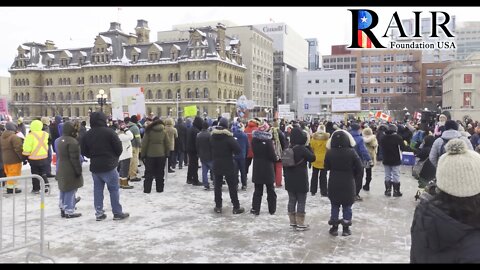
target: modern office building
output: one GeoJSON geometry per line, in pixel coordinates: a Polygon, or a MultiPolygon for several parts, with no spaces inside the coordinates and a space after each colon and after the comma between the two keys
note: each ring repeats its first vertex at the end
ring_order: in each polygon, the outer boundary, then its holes
{"type": "Polygon", "coordinates": [[[321,59],[318,47],[318,40],[315,38],[307,38],[306,40],[308,43],[308,70],[317,70],[321,68],[322,67],[322,63],[320,61],[321,59]]]}
{"type": "Polygon", "coordinates": [[[473,53],[480,51],[480,22],[476,21],[474,22],[467,22],[459,23],[458,28],[456,32],[456,36],[455,40],[457,45],[456,58],[458,60],[462,60],[466,58],[473,53]]]}

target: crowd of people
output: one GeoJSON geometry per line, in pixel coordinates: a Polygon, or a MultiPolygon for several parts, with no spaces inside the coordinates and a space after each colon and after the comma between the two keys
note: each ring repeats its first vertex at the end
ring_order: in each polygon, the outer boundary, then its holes
{"type": "MultiPolygon", "coordinates": [[[[120,189],[131,189],[129,181],[142,181],[138,171],[139,160],[145,167],[143,193],[151,193],[154,179],[156,192],[165,192],[165,175],[187,166],[186,184],[201,186],[206,190],[214,190],[214,213],[223,212],[222,185],[227,184],[234,215],[245,212],[238,198],[238,192],[247,190],[249,169],[254,187],[250,213],[260,215],[264,187],[266,191],[268,213],[274,215],[278,206],[275,188],[285,187],[289,198],[287,207],[290,224],[296,230],[306,230],[310,227],[305,221],[307,196],[319,194],[329,199],[331,206],[329,234],[337,237],[340,224],[343,236],[352,235],[352,204],[362,201],[361,191],[369,192],[372,179],[372,169],[381,161],[384,168],[385,196],[401,197],[400,167],[402,163],[402,151],[413,152],[423,164],[419,174],[419,188],[430,182],[436,183],[437,191],[433,197],[421,201],[416,210],[412,226],[412,262],[479,261],[478,247],[480,240],[480,183],[475,174],[480,166],[480,135],[480,125],[469,120],[465,123],[451,120],[448,115],[441,114],[435,126],[422,122],[380,123],[373,121],[354,121],[334,123],[329,121],[306,121],[263,120],[255,118],[249,120],[220,118],[216,119],[196,117],[183,119],[133,116],[111,122],[103,112],[93,112],[90,117],[90,131],[86,127],[86,122],[70,121],[57,116],[51,124],[48,116],[33,120],[27,134],[22,121],[5,123],[0,139],[3,173],[7,176],[19,176],[23,164],[30,163],[32,174],[41,175],[44,180],[45,192],[49,191],[48,178],[54,176],[60,190],[59,206],[62,218],[75,218],[82,215],[75,212],[75,204],[81,199],[75,195],[78,188],[83,187],[82,162],[89,158],[94,187],[94,202],[96,221],[107,218],[103,205],[104,187],[108,188],[114,221],[129,217],[120,204],[120,189]],[[57,163],[56,176],[51,171],[52,152],[56,153],[57,163]],[[201,162],[201,178],[197,174],[201,162]],[[458,248],[465,252],[455,252],[458,248]],[[308,171],[311,167],[311,178],[308,171]]],[[[7,181],[7,193],[21,193],[14,181],[7,181]]],[[[32,179],[32,193],[39,193],[41,186],[38,180],[32,179]]]]}

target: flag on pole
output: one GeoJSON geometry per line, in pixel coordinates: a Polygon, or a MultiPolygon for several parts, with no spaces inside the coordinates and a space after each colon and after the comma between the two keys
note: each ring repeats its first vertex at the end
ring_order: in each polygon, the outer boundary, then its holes
{"type": "Polygon", "coordinates": [[[391,116],[380,111],[377,111],[376,115],[375,113],[375,118],[378,118],[385,121],[390,122],[393,120],[391,116]]]}

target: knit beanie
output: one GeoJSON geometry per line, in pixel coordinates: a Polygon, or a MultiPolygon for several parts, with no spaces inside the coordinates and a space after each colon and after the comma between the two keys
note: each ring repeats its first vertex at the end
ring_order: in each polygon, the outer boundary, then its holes
{"type": "Polygon", "coordinates": [[[458,130],[458,124],[453,120],[447,120],[445,123],[445,130],[458,130]]]}
{"type": "Polygon", "coordinates": [[[441,156],[438,163],[436,175],[437,183],[437,187],[444,192],[456,197],[469,197],[480,194],[480,182],[478,177],[480,174],[480,154],[468,149],[466,143],[460,139],[452,139],[445,145],[446,153],[441,156]]]}
{"type": "Polygon", "coordinates": [[[228,120],[225,118],[223,117],[219,120],[218,125],[220,126],[227,129],[228,127],[228,120]]]}

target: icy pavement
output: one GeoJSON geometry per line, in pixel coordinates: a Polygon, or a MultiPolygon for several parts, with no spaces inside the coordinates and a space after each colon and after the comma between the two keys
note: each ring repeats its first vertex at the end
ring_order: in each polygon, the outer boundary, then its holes
{"type": "MultiPolygon", "coordinates": [[[[104,202],[107,219],[99,222],[95,220],[93,201],[93,182],[87,164],[83,165],[85,185],[76,193],[83,198],[77,205],[78,211],[84,215],[73,219],[61,218],[58,206],[58,193],[57,182],[51,178],[52,193],[46,197],[45,209],[46,213],[45,231],[46,254],[57,262],[110,263],[268,263],[409,263],[410,227],[416,203],[414,199],[417,183],[411,176],[411,167],[402,167],[402,198],[384,197],[383,165],[376,166],[373,170],[373,180],[369,192],[361,191],[362,201],[353,205],[353,216],[352,235],[347,237],[329,235],[330,204],[328,198],[317,196],[307,196],[306,223],[310,223],[310,230],[303,232],[294,231],[290,228],[287,212],[288,193],[282,188],[277,188],[277,212],[272,216],[267,211],[266,192],[263,197],[261,213],[257,216],[250,214],[253,185],[249,179],[248,191],[239,191],[239,199],[246,212],[239,215],[233,215],[227,187],[223,186],[223,214],[213,213],[214,201],[213,191],[205,191],[202,186],[186,185],[186,167],[169,175],[163,193],[143,193],[143,181],[131,183],[136,188],[129,190],[121,190],[120,201],[125,212],[130,212],[130,218],[114,222],[107,189],[104,202]]],[[[25,262],[26,249],[1,255],[0,262],[25,262]]],[[[3,225],[11,223],[12,210],[7,208],[11,195],[4,194],[3,225]]],[[[28,198],[32,200],[28,207],[33,209],[39,202],[39,196],[28,193],[28,198]]],[[[29,230],[38,231],[38,224],[29,224],[29,230]]],[[[8,226],[3,231],[4,236],[12,233],[8,226]]],[[[23,231],[19,228],[16,233],[20,239],[23,231]]],[[[24,210],[19,203],[17,213],[24,210]]],[[[30,173],[25,167],[22,174],[30,173]]]]}

